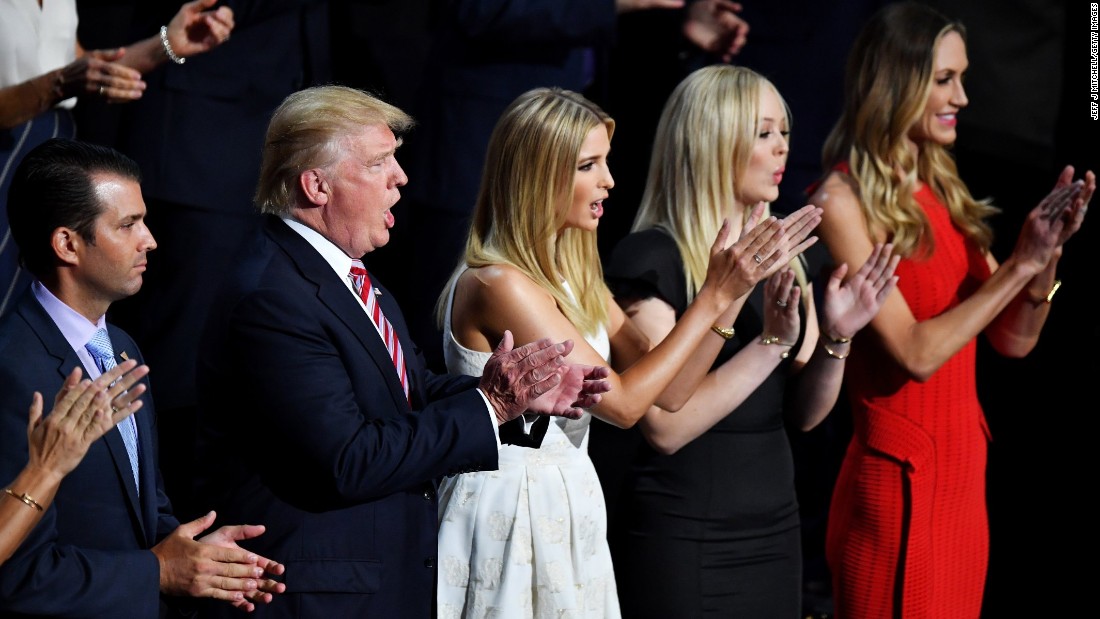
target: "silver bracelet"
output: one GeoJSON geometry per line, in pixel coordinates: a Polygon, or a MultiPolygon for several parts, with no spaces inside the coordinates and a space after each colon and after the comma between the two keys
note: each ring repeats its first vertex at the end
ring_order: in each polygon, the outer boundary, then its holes
{"type": "Polygon", "coordinates": [[[181,65],[186,62],[186,58],[183,58],[177,55],[173,50],[168,39],[167,32],[167,26],[161,26],[160,31],[160,39],[164,50],[168,58],[177,65],[181,65]]]}

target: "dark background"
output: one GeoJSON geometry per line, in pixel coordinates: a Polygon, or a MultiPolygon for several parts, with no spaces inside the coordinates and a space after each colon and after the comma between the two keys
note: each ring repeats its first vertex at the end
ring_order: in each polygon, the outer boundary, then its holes
{"type": "MultiPolygon", "coordinates": [[[[1037,349],[1025,360],[1003,360],[981,341],[977,381],[995,441],[990,445],[988,487],[991,534],[991,561],[983,616],[1060,616],[1091,607],[1090,581],[1089,556],[1073,558],[1075,549],[1092,547],[1091,514],[1083,506],[1089,495],[1090,443],[1096,408],[1087,385],[1099,376],[1100,324],[1094,317],[1096,221],[1090,221],[1066,247],[1058,272],[1063,284],[1037,349]]],[[[1064,164],[1100,171],[1099,122],[1089,119],[1089,1],[966,0],[931,3],[967,24],[971,67],[966,83],[971,106],[959,115],[957,157],[960,173],[976,197],[991,197],[1004,212],[993,221],[996,233],[994,254],[1003,260],[1011,250],[1024,216],[1047,193],[1064,164]]],[[[790,104],[793,122],[792,153],[777,211],[796,209],[805,199],[802,190],[820,174],[820,144],[839,112],[843,69],[847,49],[865,17],[882,3],[868,0],[763,2],[745,0],[744,16],[752,28],[746,48],[735,60],[770,77],[790,104]]],[[[664,98],[687,71],[713,60],[684,50],[676,20],[634,13],[620,18],[619,30],[607,49],[589,96],[606,108],[618,121],[611,162],[616,181],[600,233],[600,250],[606,253],[629,228],[641,193],[652,134],[664,98]]],[[[409,108],[423,72],[430,40],[427,2],[330,2],[333,80],[373,91],[399,106],[409,108]]],[[[830,487],[847,439],[848,423],[843,405],[815,431],[792,438],[798,460],[800,499],[803,503],[807,577],[813,588],[828,583],[820,557],[830,487]]],[[[79,0],[81,41],[88,50],[130,42],[135,2],[79,0]]],[[[123,107],[81,102],[77,108],[79,138],[113,145],[123,107]]],[[[416,216],[398,208],[392,244],[413,252],[418,242],[401,223],[416,216]]],[[[807,604],[828,611],[827,590],[819,600],[812,589],[807,604]]],[[[166,476],[181,474],[173,462],[163,461],[166,476]]],[[[218,179],[195,179],[195,183],[216,183],[218,179]]]]}

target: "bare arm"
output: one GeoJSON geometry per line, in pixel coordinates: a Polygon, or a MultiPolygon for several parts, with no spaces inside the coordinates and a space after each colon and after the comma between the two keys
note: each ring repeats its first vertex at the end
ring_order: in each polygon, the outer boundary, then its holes
{"type": "MultiPolygon", "coordinates": [[[[767,226],[757,229],[757,223],[763,212],[764,203],[755,206],[738,239],[729,249],[738,255],[737,274],[745,280],[739,285],[744,291],[711,326],[726,327],[732,325],[748,294],[757,283],[786,267],[788,263],[818,239],[809,235],[820,221],[820,209],[808,204],[779,222],[779,230],[773,232],[770,228],[776,221],[765,222],[767,226]],[[776,243],[774,253],[769,253],[772,242],[776,243]],[[762,262],[766,256],[768,262],[762,262]]],[[[724,341],[721,337],[705,337],[677,376],[656,401],[657,405],[670,411],[678,411],[692,395],[712,365],[724,341]]]]}
{"type": "Polygon", "coordinates": [[[818,313],[812,292],[808,291],[807,329],[799,359],[792,367],[797,373],[789,404],[784,407],[788,422],[803,431],[811,430],[824,420],[835,405],[841,388],[846,359],[849,353],[852,339],[879,311],[889,292],[895,288],[897,281],[894,272],[900,258],[892,254],[892,245],[875,245],[871,255],[855,274],[845,280],[848,271],[847,264],[842,264],[832,272],[826,285],[820,319],[820,328],[810,328],[818,326],[818,313]],[[806,351],[810,352],[808,361],[802,364],[806,351]]]}
{"type": "MultiPolygon", "coordinates": [[[[781,355],[786,349],[782,347],[761,345],[758,341],[745,347],[729,360],[706,375],[684,406],[677,412],[671,412],[658,406],[651,406],[639,423],[642,433],[655,450],[667,454],[674,453],[712,427],[753,392],[781,362],[781,355]]],[[[625,309],[632,321],[654,341],[661,342],[676,325],[674,309],[660,298],[652,297],[629,303],[625,309]]],[[[713,334],[712,338],[724,343],[720,336],[713,334]]]]}
{"type": "MultiPolygon", "coordinates": [[[[1045,242],[1053,244],[1047,265],[1029,281],[1023,289],[993,321],[985,333],[993,347],[1001,354],[1012,357],[1021,357],[1027,354],[1034,348],[1049,312],[1050,303],[1046,298],[1053,288],[1056,276],[1057,265],[1062,255],[1064,243],[1080,229],[1087,211],[1088,204],[1095,190],[1095,175],[1090,171],[1085,174],[1082,190],[1067,208],[1060,209],[1056,200],[1046,200],[1030,213],[1013,254],[1027,251],[1021,246],[1032,242],[1031,234],[1048,238],[1045,242]]],[[[1070,186],[1073,181],[1073,168],[1067,166],[1059,177],[1055,188],[1070,186]]]]}
{"type": "MultiPolygon", "coordinates": [[[[882,308],[870,324],[882,342],[886,352],[915,380],[924,381],[996,318],[1037,274],[1047,267],[1052,247],[1043,248],[1041,243],[1031,243],[1032,237],[1028,236],[1028,243],[1021,247],[967,298],[957,306],[931,319],[917,322],[901,292],[895,289],[888,294],[882,308]]],[[[812,199],[825,208],[820,230],[833,259],[838,263],[861,264],[871,253],[874,242],[884,240],[870,238],[850,177],[833,172],[812,199]]],[[[1065,188],[1053,199],[1064,208],[1071,200],[1071,190],[1065,188]]],[[[990,258],[991,268],[996,263],[990,258]]]]}
{"type": "MultiPolygon", "coordinates": [[[[802,243],[791,243],[782,223],[772,218],[731,246],[725,249],[729,226],[724,226],[712,248],[707,278],[695,300],[666,338],[622,373],[612,372],[608,378],[610,389],[591,410],[598,417],[620,427],[631,427],[678,376],[685,382],[684,388],[689,395],[706,374],[718,346],[709,359],[700,359],[699,345],[704,338],[715,338],[711,328],[733,300],[751,290],[742,274],[745,269],[767,272],[796,249],[800,251],[813,242],[804,240],[820,214],[810,207],[798,221],[796,235],[801,235],[802,243]],[[681,371],[690,361],[695,375],[685,378],[681,371]]],[[[558,309],[552,297],[515,269],[505,266],[493,266],[467,272],[459,280],[452,323],[457,339],[470,349],[484,350],[506,329],[511,329],[519,343],[546,337],[556,341],[572,340],[576,343],[569,361],[589,365],[606,365],[606,361],[584,341],[583,337],[558,309]]],[[[611,325],[625,325],[624,319],[617,305],[610,303],[611,325]]],[[[623,347],[623,338],[632,334],[621,329],[608,335],[617,347],[623,347]]],[[[668,408],[679,408],[681,402],[668,408]]]]}
{"type": "MultiPolygon", "coordinates": [[[[75,50],[76,60],[66,66],[35,77],[21,83],[0,89],[0,129],[14,127],[35,117],[63,100],[76,96],[98,96],[110,102],[124,102],[139,99],[147,86],[141,77],[169,59],[158,32],[147,38],[120,49],[86,51],[78,42],[75,50]]],[[[218,0],[195,0],[183,5],[167,27],[167,37],[174,52],[181,58],[186,58],[212,49],[226,40],[234,26],[232,10],[224,6],[214,10],[208,10],[218,0]]]]}

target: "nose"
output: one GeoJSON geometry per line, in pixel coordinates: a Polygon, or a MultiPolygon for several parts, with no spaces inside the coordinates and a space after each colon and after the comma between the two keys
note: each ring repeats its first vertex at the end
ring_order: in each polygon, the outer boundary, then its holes
{"type": "Polygon", "coordinates": [[[148,227],[144,227],[145,233],[143,237],[143,242],[142,246],[144,251],[148,252],[153,250],[157,248],[157,244],[155,239],[148,227]]]}
{"type": "Polygon", "coordinates": [[[953,89],[951,102],[955,107],[963,108],[968,105],[968,98],[966,94],[964,86],[961,80],[955,80],[955,88],[953,89]]]}
{"type": "Polygon", "coordinates": [[[785,156],[789,151],[789,137],[780,132],[776,132],[779,138],[777,143],[776,150],[777,155],[785,156]]]}
{"type": "Polygon", "coordinates": [[[602,184],[604,188],[609,190],[614,187],[615,183],[614,179],[610,171],[610,168],[605,166],[605,170],[604,177],[602,181],[602,184]]]}
{"type": "Polygon", "coordinates": [[[406,185],[408,181],[408,178],[400,164],[394,159],[393,184],[396,187],[400,187],[406,185]]]}

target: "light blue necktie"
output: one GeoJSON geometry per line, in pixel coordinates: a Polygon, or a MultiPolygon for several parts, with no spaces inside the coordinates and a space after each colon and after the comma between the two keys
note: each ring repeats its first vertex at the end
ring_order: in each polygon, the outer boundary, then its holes
{"type": "MultiPolygon", "coordinates": [[[[105,373],[116,366],[113,349],[106,329],[98,329],[85,347],[95,360],[101,372],[105,373]]],[[[118,426],[124,442],[129,459],[136,487],[140,493],[137,433],[136,423],[132,415],[119,422],[118,426]]]]}

